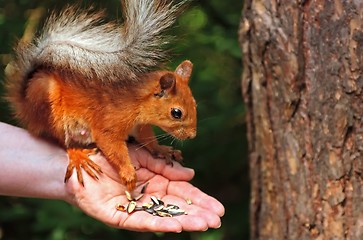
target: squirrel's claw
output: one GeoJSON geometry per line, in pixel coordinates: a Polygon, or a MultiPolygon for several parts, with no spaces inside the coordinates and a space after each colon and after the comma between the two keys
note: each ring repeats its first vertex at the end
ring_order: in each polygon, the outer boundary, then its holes
{"type": "Polygon", "coordinates": [[[82,168],[93,178],[98,180],[98,178],[95,172],[99,173],[103,173],[100,167],[89,158],[89,154],[95,154],[97,150],[95,149],[79,149],[69,148],[71,149],[67,149],[67,151],[69,158],[69,164],[68,164],[65,176],[64,182],[67,182],[68,180],[71,176],[73,172],[73,169],[76,169],[76,172],[79,183],[81,183],[84,187],[84,183],[81,168],[82,168]]]}
{"type": "Polygon", "coordinates": [[[153,156],[157,158],[163,159],[165,160],[167,165],[169,165],[173,166],[173,161],[182,162],[183,159],[182,154],[180,150],[176,150],[169,146],[167,146],[157,145],[156,149],[152,149],[151,152],[153,156]]]}
{"type": "Polygon", "coordinates": [[[180,150],[172,150],[171,155],[172,159],[179,162],[182,162],[183,159],[182,154],[180,150]]]}
{"type": "Polygon", "coordinates": [[[131,192],[135,189],[137,179],[135,169],[133,165],[131,164],[126,164],[122,166],[121,165],[119,174],[120,174],[122,184],[125,185],[128,191],[131,192]]]}

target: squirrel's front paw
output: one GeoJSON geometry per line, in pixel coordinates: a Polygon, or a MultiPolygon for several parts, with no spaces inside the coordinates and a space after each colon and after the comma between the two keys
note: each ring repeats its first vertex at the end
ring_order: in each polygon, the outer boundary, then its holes
{"type": "Polygon", "coordinates": [[[172,165],[172,161],[174,160],[180,162],[183,158],[180,150],[176,150],[169,146],[160,146],[160,144],[157,148],[152,150],[152,155],[155,157],[165,159],[165,160],[167,163],[172,165]]]}
{"type": "Polygon", "coordinates": [[[136,172],[132,164],[131,164],[121,167],[119,174],[121,179],[122,184],[126,186],[127,190],[130,192],[135,188],[137,179],[136,176],[136,172]]]}

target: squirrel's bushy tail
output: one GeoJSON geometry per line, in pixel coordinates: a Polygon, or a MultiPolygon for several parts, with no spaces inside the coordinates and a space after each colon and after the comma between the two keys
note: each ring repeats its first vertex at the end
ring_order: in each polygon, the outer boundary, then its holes
{"type": "Polygon", "coordinates": [[[105,22],[103,12],[96,12],[91,9],[85,10],[75,7],[68,7],[59,14],[53,13],[46,22],[40,35],[31,43],[19,43],[15,51],[15,67],[25,78],[39,67],[43,67],[81,76],[88,79],[94,79],[111,82],[130,80],[135,80],[137,73],[142,73],[159,66],[165,60],[166,54],[164,47],[168,42],[168,37],[163,35],[164,30],[172,25],[182,6],[186,1],[182,1],[174,5],[170,1],[162,0],[123,0],[123,12],[124,22],[120,25],[115,22],[105,22]]]}

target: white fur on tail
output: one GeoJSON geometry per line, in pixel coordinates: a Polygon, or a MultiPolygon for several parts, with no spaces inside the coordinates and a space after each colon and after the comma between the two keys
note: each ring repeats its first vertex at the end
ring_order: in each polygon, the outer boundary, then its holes
{"type": "Polygon", "coordinates": [[[136,73],[142,73],[158,66],[165,60],[166,54],[164,47],[168,42],[168,37],[162,35],[165,29],[171,26],[185,1],[175,5],[164,0],[123,0],[123,11],[124,21],[122,26],[115,22],[105,22],[103,18],[103,12],[96,12],[91,9],[83,10],[76,7],[68,7],[59,14],[53,13],[48,19],[39,37],[29,44],[19,44],[16,50],[16,58],[15,63],[22,72],[24,78],[38,67],[53,68],[75,74],[79,74],[90,79],[96,79],[108,82],[113,82],[129,80],[135,80],[136,73]]]}

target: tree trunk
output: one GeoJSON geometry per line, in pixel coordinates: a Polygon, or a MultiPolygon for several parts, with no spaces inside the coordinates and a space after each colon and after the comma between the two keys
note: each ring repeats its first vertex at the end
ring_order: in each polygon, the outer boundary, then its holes
{"type": "Polygon", "coordinates": [[[253,0],[245,0],[239,35],[243,54],[243,75],[242,83],[244,100],[248,110],[247,114],[251,184],[250,221],[251,227],[251,239],[363,239],[363,93],[363,3],[359,1],[334,0],[329,1],[253,0]]]}

